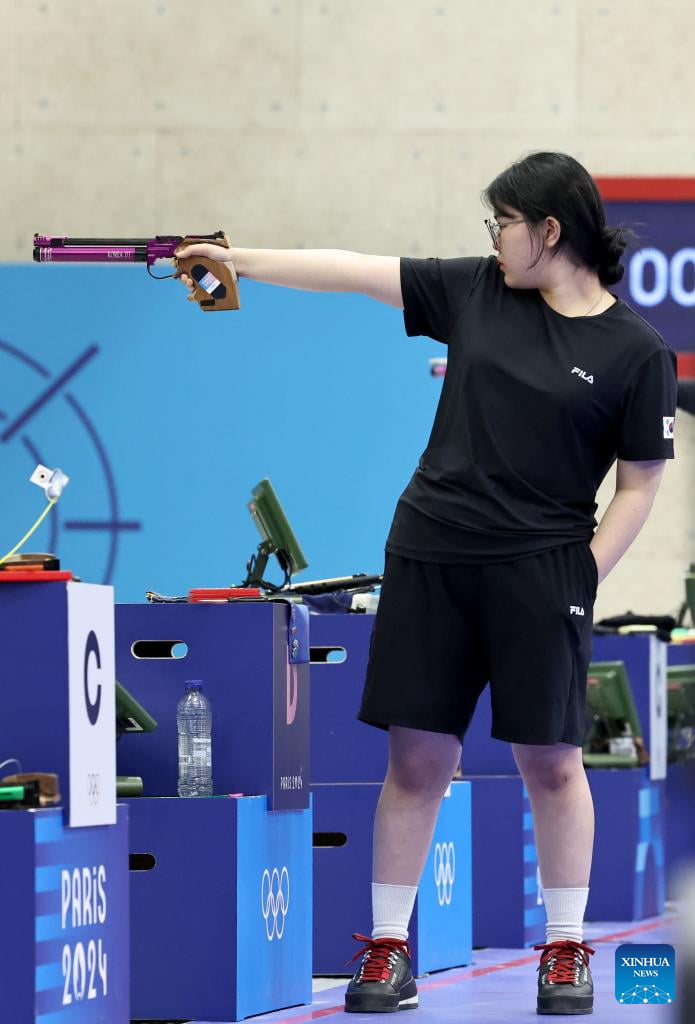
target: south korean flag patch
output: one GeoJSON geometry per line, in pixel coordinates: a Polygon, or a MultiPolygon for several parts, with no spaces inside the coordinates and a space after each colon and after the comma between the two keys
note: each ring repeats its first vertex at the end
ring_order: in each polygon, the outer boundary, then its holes
{"type": "Polygon", "coordinates": [[[664,439],[674,440],[674,429],[675,417],[671,416],[665,416],[663,419],[663,435],[664,439]]]}

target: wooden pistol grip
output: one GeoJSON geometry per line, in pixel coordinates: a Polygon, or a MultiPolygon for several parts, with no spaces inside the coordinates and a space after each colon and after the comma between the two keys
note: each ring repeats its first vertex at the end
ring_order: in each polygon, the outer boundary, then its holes
{"type": "MultiPolygon", "coordinates": [[[[238,310],[240,306],[236,272],[231,262],[223,262],[196,255],[182,258],[174,257],[178,276],[184,272],[194,281],[194,289],[188,301],[196,301],[203,311],[238,310]],[[223,294],[215,295],[222,286],[224,290],[223,294]],[[205,274],[199,269],[204,268],[205,274]]],[[[190,236],[182,240],[181,247],[204,240],[190,236]]],[[[232,248],[226,235],[223,240],[215,240],[214,244],[224,248],[232,248]]]]}

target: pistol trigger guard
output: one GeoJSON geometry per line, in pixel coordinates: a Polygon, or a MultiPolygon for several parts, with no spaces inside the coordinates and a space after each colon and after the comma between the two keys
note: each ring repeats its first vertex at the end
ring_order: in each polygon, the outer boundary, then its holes
{"type": "Polygon", "coordinates": [[[153,279],[158,280],[163,280],[173,278],[179,275],[175,273],[161,276],[153,274],[151,268],[149,264],[146,265],[147,272],[153,279]]]}

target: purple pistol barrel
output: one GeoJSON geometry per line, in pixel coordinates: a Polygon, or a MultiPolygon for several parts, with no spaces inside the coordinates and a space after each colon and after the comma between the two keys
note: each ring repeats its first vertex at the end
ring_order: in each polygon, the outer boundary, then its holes
{"type": "Polygon", "coordinates": [[[123,263],[144,262],[150,267],[157,259],[173,257],[177,248],[183,240],[183,236],[158,236],[153,239],[73,238],[34,234],[33,260],[37,262],[70,263],[106,263],[119,262],[123,263]]]}
{"type": "MultiPolygon", "coordinates": [[[[173,257],[177,249],[184,240],[184,236],[156,236],[152,238],[73,238],[35,234],[33,245],[33,260],[37,262],[70,263],[122,263],[145,262],[149,268],[159,259],[168,259],[173,257]]],[[[213,242],[224,237],[223,231],[208,235],[185,236],[196,240],[213,242]]]]}
{"type": "Polygon", "coordinates": [[[38,262],[69,263],[136,262],[142,262],[146,260],[146,250],[144,255],[140,253],[136,247],[78,246],[63,247],[45,246],[36,246],[34,250],[34,260],[38,262]]]}

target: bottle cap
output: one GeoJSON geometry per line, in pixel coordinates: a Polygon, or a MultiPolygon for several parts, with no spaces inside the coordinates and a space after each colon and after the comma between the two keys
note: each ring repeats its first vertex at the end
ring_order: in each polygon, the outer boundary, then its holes
{"type": "Polygon", "coordinates": [[[202,690],[202,680],[187,680],[185,685],[187,690],[202,690]]]}

